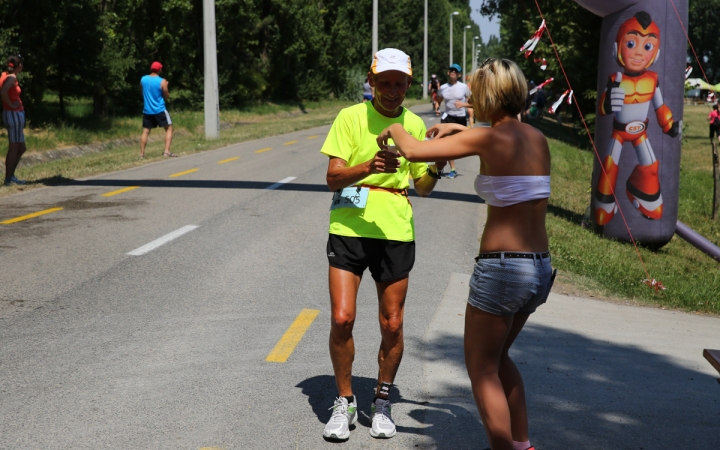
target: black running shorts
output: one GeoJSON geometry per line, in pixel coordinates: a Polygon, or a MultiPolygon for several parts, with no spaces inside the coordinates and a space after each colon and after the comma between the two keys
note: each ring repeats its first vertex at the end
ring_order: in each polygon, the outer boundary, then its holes
{"type": "Polygon", "coordinates": [[[441,123],[454,123],[466,126],[468,124],[466,116],[457,117],[455,116],[448,115],[443,119],[441,119],[441,123]]]}
{"type": "Polygon", "coordinates": [[[415,257],[415,241],[407,242],[359,237],[349,237],[330,234],[327,244],[327,255],[330,266],[351,272],[361,277],[366,268],[370,269],[372,278],[377,282],[386,282],[400,279],[406,277],[413,268],[415,257]]]}
{"type": "Polygon", "coordinates": [[[143,113],[143,119],[142,124],[143,128],[152,129],[158,127],[164,128],[172,124],[172,122],[169,114],[166,110],[162,112],[157,114],[147,114],[143,113]]]}

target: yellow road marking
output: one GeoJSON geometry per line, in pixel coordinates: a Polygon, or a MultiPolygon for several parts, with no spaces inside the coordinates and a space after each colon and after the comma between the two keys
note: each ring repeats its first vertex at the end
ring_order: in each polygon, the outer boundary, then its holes
{"type": "Polygon", "coordinates": [[[320,137],[317,135],[312,135],[314,136],[310,136],[306,139],[314,139],[320,137]]]}
{"type": "Polygon", "coordinates": [[[101,195],[107,197],[108,197],[112,196],[126,192],[139,188],[141,186],[132,186],[124,188],[118,190],[109,192],[104,194],[101,195]]]}
{"type": "Polygon", "coordinates": [[[240,157],[233,157],[224,160],[218,161],[217,164],[222,164],[233,161],[240,159],[240,157]]]}
{"type": "Polygon", "coordinates": [[[297,140],[292,140],[294,141],[290,141],[283,144],[284,146],[285,144],[285,146],[294,144],[298,142],[297,140]]]}
{"type": "Polygon", "coordinates": [[[260,153],[265,152],[273,149],[271,148],[265,148],[255,151],[255,153],[260,153]]]}
{"type": "Polygon", "coordinates": [[[36,217],[55,212],[65,209],[61,207],[55,207],[26,215],[6,220],[0,223],[5,225],[14,223],[36,217]]]}
{"type": "Polygon", "coordinates": [[[195,168],[188,170],[170,175],[168,176],[171,177],[177,177],[181,176],[198,171],[200,169],[196,168],[195,168]]]}
{"type": "Polygon", "coordinates": [[[303,309],[267,357],[265,361],[283,363],[287,360],[310,326],[319,313],[319,310],[303,309]]]}

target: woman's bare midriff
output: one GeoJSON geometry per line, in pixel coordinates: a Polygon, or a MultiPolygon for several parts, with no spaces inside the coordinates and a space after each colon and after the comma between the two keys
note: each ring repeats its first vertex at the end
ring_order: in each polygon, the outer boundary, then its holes
{"type": "Polygon", "coordinates": [[[487,219],[480,243],[480,252],[499,252],[503,251],[518,252],[544,252],[548,250],[548,239],[545,224],[545,218],[548,200],[542,199],[524,202],[505,207],[487,206],[487,219]]]}

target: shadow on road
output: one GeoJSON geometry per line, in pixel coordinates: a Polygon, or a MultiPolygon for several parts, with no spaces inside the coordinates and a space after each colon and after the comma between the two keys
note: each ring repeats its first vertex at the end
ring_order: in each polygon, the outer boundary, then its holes
{"type": "MultiPolygon", "coordinates": [[[[477,442],[486,442],[481,424],[463,408],[457,405],[414,400],[403,397],[397,386],[392,387],[389,399],[395,404],[408,404],[416,406],[407,413],[420,426],[408,426],[407,421],[394,414],[398,433],[423,435],[431,438],[436,444],[435,448],[459,449],[464,448],[476,448],[477,442]],[[467,446],[468,442],[474,442],[472,446],[467,446]],[[444,425],[451,424],[450,428],[444,425]]],[[[302,389],[302,393],[308,396],[308,401],[320,423],[325,424],[329,419],[332,411],[328,409],[334,402],[336,393],[335,382],[333,375],[321,375],[304,380],[296,386],[302,389]]],[[[353,376],[353,388],[358,404],[358,426],[370,428],[371,422],[369,415],[370,405],[374,395],[376,380],[370,378],[353,376]]]]}
{"type": "MultiPolygon", "coordinates": [[[[532,443],[541,448],[553,449],[626,449],[696,448],[711,447],[717,443],[717,428],[720,421],[720,387],[713,377],[681,366],[665,355],[652,353],[635,346],[627,346],[588,338],[575,333],[532,323],[532,317],[512,348],[511,355],[522,373],[526,387],[532,443]]],[[[428,426],[423,432],[443,447],[453,435],[472,435],[476,445],[487,442],[481,425],[475,419],[470,424],[462,407],[447,408],[447,415],[428,410],[424,415],[414,411],[410,415],[428,426]]],[[[425,355],[436,361],[446,362],[449,369],[465,368],[462,353],[462,336],[446,335],[441,339],[425,344],[425,355]]],[[[459,403],[473,405],[469,381],[465,385],[451,384],[429,387],[443,393],[446,401],[457,398],[459,403]]],[[[462,439],[453,448],[475,448],[469,440],[462,439]]],[[[442,411],[443,405],[430,402],[425,407],[442,411]]]]}
{"type": "MultiPolygon", "coordinates": [[[[220,189],[238,189],[263,190],[276,183],[270,182],[244,181],[216,180],[163,180],[159,179],[139,180],[94,179],[83,181],[69,181],[64,185],[81,186],[124,187],[134,186],[164,188],[197,188],[220,189]]],[[[475,203],[485,203],[476,194],[469,194],[437,191],[433,191],[429,198],[475,203]]],[[[277,188],[278,191],[319,192],[332,194],[325,184],[309,184],[287,183],[277,188]]],[[[410,196],[418,197],[414,190],[410,189],[410,196]]]]}

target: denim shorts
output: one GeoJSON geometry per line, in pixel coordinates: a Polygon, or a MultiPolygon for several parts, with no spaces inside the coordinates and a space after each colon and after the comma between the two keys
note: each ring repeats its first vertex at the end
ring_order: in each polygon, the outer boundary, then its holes
{"type": "Polygon", "coordinates": [[[503,316],[510,316],[518,313],[527,314],[534,313],[538,306],[546,302],[548,296],[554,281],[556,271],[553,271],[549,255],[543,256],[539,253],[529,253],[530,258],[507,258],[504,254],[512,252],[501,252],[493,254],[481,254],[482,258],[478,257],[470,283],[470,289],[468,303],[472,306],[490,313],[503,316]]]}

